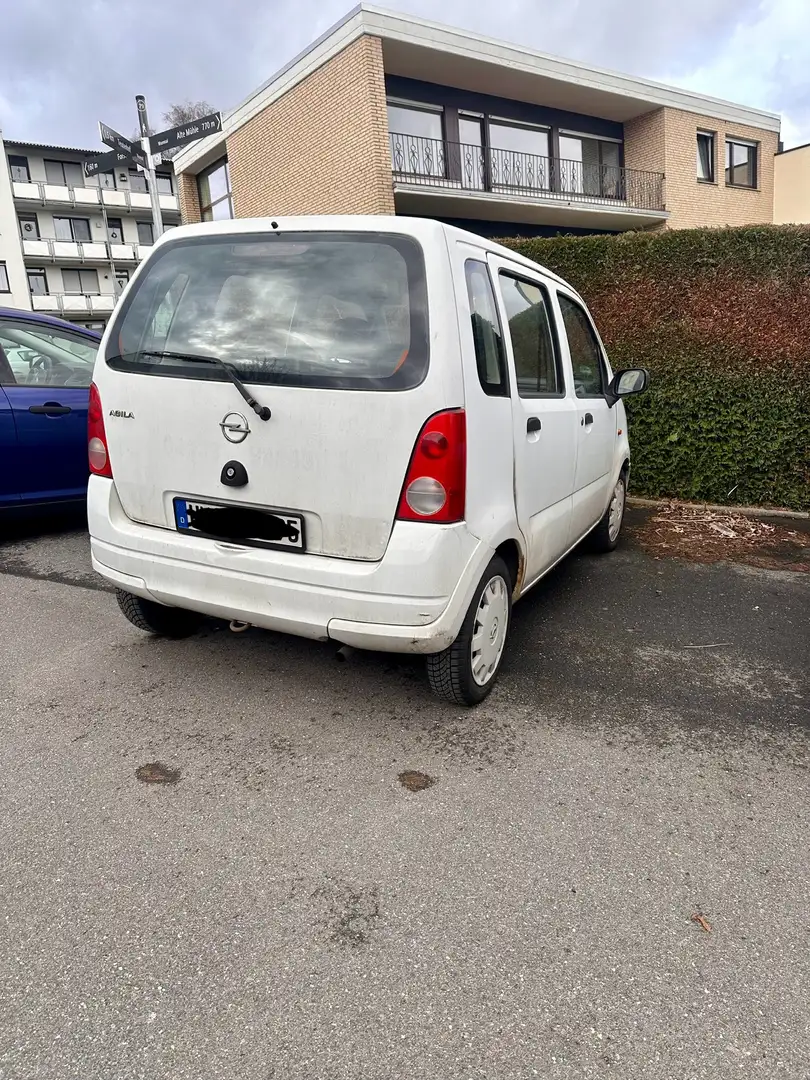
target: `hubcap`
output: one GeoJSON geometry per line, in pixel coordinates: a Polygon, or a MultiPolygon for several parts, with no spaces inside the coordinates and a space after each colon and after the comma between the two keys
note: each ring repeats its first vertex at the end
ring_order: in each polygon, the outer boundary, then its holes
{"type": "Polygon", "coordinates": [[[617,539],[621,528],[625,504],[625,487],[624,480],[620,479],[615,487],[609,510],[608,532],[611,543],[617,539]]]}
{"type": "Polygon", "coordinates": [[[481,595],[476,613],[471,644],[471,663],[473,678],[480,687],[486,685],[496,673],[504,648],[508,626],[509,607],[507,586],[503,578],[495,575],[486,585],[481,595]]]}

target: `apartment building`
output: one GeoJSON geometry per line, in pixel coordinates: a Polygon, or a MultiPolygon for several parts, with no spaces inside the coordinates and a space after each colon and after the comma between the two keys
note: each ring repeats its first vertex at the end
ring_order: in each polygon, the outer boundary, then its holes
{"type": "MultiPolygon", "coordinates": [[[[114,308],[117,293],[154,243],[151,200],[146,176],[134,167],[124,167],[90,178],[84,177],[83,162],[99,157],[101,151],[7,141],[0,141],[0,305],[50,313],[100,330],[114,308]]],[[[169,165],[159,168],[157,180],[164,229],[180,223],[179,203],[172,169],[169,165]]]]}
{"type": "Polygon", "coordinates": [[[805,144],[778,153],[775,160],[774,224],[810,224],[810,144],[805,144]]]}
{"type": "Polygon", "coordinates": [[[223,118],[222,132],[185,148],[174,161],[184,222],[228,216],[348,213],[404,214],[435,217],[486,235],[542,235],[767,223],[773,220],[775,158],[781,120],[774,114],[574,62],[361,4],[223,118]]]}

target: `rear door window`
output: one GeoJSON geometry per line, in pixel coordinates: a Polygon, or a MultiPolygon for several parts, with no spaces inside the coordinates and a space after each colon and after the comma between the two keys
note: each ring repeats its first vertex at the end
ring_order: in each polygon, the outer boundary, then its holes
{"type": "Polygon", "coordinates": [[[407,237],[376,233],[296,233],[187,238],[164,246],[134,283],[134,287],[117,316],[106,361],[112,368],[164,376],[220,380],[226,377],[218,367],[173,356],[218,356],[248,382],[353,389],[399,390],[416,386],[424,379],[428,365],[428,308],[423,255],[418,243],[407,237]]]}
{"type": "Polygon", "coordinates": [[[543,287],[520,277],[502,271],[499,276],[501,293],[506,311],[514,358],[518,392],[521,397],[563,396],[565,391],[554,331],[552,326],[548,295],[543,287]]]}

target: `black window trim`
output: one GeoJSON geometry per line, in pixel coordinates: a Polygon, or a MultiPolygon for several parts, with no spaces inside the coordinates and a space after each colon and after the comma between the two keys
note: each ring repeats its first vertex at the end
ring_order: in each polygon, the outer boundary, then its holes
{"type": "Polygon", "coordinates": [[[32,267],[28,266],[26,269],[26,275],[29,292],[32,296],[37,295],[50,295],[49,285],[46,271],[44,267],[32,267]],[[45,284],[45,293],[34,293],[31,287],[31,277],[32,275],[43,280],[45,284]]]}
{"type": "Polygon", "coordinates": [[[63,282],[63,291],[65,295],[90,297],[102,295],[100,288],[100,281],[98,272],[98,268],[94,267],[81,266],[77,267],[66,267],[62,266],[61,270],[63,282]],[[75,273],[78,275],[80,290],[76,292],[69,291],[65,286],[64,277],[64,273],[75,273]],[[82,285],[82,274],[95,274],[96,291],[85,291],[82,285]]]}
{"type": "Polygon", "coordinates": [[[202,221],[209,220],[214,220],[213,216],[209,219],[205,219],[205,213],[209,211],[213,212],[213,208],[226,201],[229,209],[229,219],[234,219],[233,196],[228,158],[226,154],[201,171],[196,177],[197,196],[200,208],[200,216],[202,221]],[[225,170],[226,184],[225,194],[207,203],[203,202],[201,187],[201,181],[221,167],[225,170]]]}
{"type": "Polygon", "coordinates": [[[587,322],[591,329],[595,340],[599,348],[600,372],[600,379],[603,389],[598,393],[578,395],[576,391],[576,385],[573,386],[574,400],[578,401],[587,400],[607,399],[607,391],[610,381],[610,371],[603,343],[592,318],[583,301],[570,293],[558,289],[556,290],[562,328],[565,332],[573,378],[573,361],[570,354],[570,344],[561,304],[560,299],[565,299],[584,314],[587,322]]]}
{"type": "Polygon", "coordinates": [[[11,289],[6,260],[0,260],[0,269],[2,270],[5,281],[5,288],[0,284],[0,294],[11,294],[11,289]]]}
{"type": "MultiPolygon", "coordinates": [[[[734,146],[742,146],[752,151],[752,184],[746,184],[736,183],[728,179],[728,170],[724,163],[724,170],[725,186],[730,188],[753,191],[759,190],[759,169],[760,143],[754,140],[726,133],[725,138],[725,147],[734,146]]],[[[731,172],[733,176],[734,160],[732,150],[731,161],[731,172]]]]}
{"type": "Polygon", "coordinates": [[[79,215],[55,214],[52,219],[54,223],[54,234],[56,231],[55,221],[60,220],[68,220],[71,224],[71,240],[67,240],[54,236],[55,242],[66,243],[92,243],[92,232],[90,218],[83,217],[79,215]],[[73,222],[82,221],[87,225],[89,235],[87,240],[76,240],[73,222]]]}
{"type": "Polygon", "coordinates": [[[8,162],[9,172],[11,176],[12,182],[23,183],[31,183],[30,163],[27,155],[8,154],[8,162]],[[22,181],[15,179],[11,173],[12,168],[22,168],[21,162],[24,162],[24,167],[27,175],[27,179],[22,181]]]}
{"type": "MultiPolygon", "coordinates": [[[[468,268],[472,265],[483,268],[490,288],[497,326],[500,337],[500,345],[498,363],[501,372],[502,382],[500,387],[490,387],[482,381],[476,352],[476,366],[482,391],[489,397],[511,397],[510,376],[506,354],[505,338],[495,285],[488,262],[482,252],[483,257],[470,256],[465,259],[464,267],[468,301],[470,297],[470,291],[468,273],[468,268]]],[[[473,334],[473,348],[475,352],[475,339],[473,334]]]]}
{"type": "MultiPolygon", "coordinates": [[[[529,393],[522,393],[516,379],[516,390],[519,397],[524,400],[539,399],[546,399],[555,400],[567,398],[567,387],[558,331],[556,315],[551,300],[550,289],[541,281],[535,280],[526,274],[521,272],[503,267],[499,267],[498,273],[499,277],[509,277],[519,282],[523,282],[539,289],[543,295],[550,329],[556,369],[560,390],[554,393],[535,392],[529,393]]],[[[514,349],[512,345],[511,331],[509,333],[509,341],[514,361],[514,349]]],[[[502,292],[499,299],[504,303],[502,292]]]]}
{"type": "Polygon", "coordinates": [[[704,129],[697,129],[696,136],[696,149],[699,147],[701,138],[710,140],[711,151],[710,164],[710,176],[707,178],[697,175],[696,179],[698,183],[707,184],[716,186],[717,180],[717,132],[704,129]]]}
{"type": "MultiPolygon", "coordinates": [[[[310,378],[302,380],[289,376],[273,378],[240,375],[247,384],[259,386],[299,386],[309,389],[319,389],[391,393],[410,391],[423,384],[428,376],[432,359],[428,280],[428,273],[423,246],[415,237],[402,233],[383,231],[358,231],[346,230],[339,233],[340,237],[362,243],[387,242],[400,251],[406,264],[409,294],[415,285],[423,302],[423,313],[417,313],[411,304],[411,344],[409,352],[414,352],[414,338],[423,355],[416,353],[418,364],[418,378],[409,378],[409,362],[385,380],[386,385],[373,384],[373,380],[346,377],[310,378]],[[412,249],[408,257],[401,251],[405,246],[412,249]],[[414,271],[418,271],[418,278],[413,279],[414,271]]],[[[149,276],[144,276],[140,286],[130,291],[124,303],[114,312],[107,350],[103,355],[103,362],[113,370],[168,378],[228,382],[228,376],[215,365],[207,364],[196,366],[190,362],[174,370],[155,363],[128,360],[126,356],[110,355],[110,351],[116,349],[125,318],[149,276]]],[[[224,244],[268,242],[280,234],[264,232],[232,233],[187,237],[163,245],[150,260],[151,267],[178,247],[224,244]]],[[[285,239],[291,242],[303,238],[313,241],[335,239],[337,233],[302,230],[285,234],[285,239]]],[[[158,308],[153,302],[152,317],[158,308]]]]}

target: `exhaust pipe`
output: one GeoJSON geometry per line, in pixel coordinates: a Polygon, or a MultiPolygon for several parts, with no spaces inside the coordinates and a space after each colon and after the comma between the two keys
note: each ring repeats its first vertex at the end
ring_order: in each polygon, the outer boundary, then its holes
{"type": "Polygon", "coordinates": [[[344,644],[336,651],[336,661],[343,663],[351,659],[356,650],[352,647],[344,644]]]}
{"type": "Polygon", "coordinates": [[[229,624],[229,629],[234,633],[242,633],[250,629],[252,624],[239,620],[231,620],[229,624]]]}

